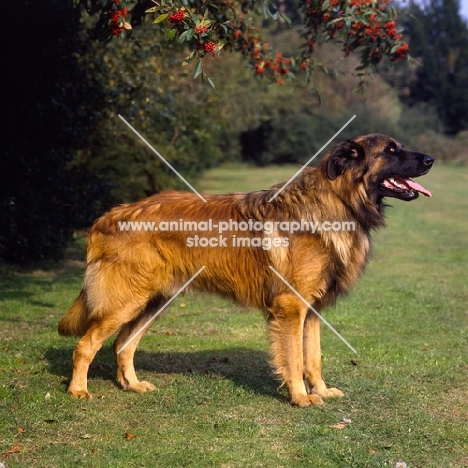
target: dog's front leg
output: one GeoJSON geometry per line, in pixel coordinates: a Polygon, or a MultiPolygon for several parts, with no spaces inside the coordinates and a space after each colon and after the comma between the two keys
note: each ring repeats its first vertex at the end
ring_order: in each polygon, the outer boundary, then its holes
{"type": "Polygon", "coordinates": [[[303,343],[304,369],[304,375],[307,383],[312,393],[321,397],[340,397],[344,396],[343,392],[335,388],[327,388],[322,378],[321,363],[320,325],[320,319],[315,312],[309,310],[304,323],[303,343]]]}
{"type": "Polygon", "coordinates": [[[303,329],[305,318],[307,314],[307,308],[297,296],[289,294],[282,294],[274,299],[270,312],[271,316],[269,322],[270,330],[272,363],[276,371],[288,389],[292,404],[301,407],[305,407],[316,404],[323,404],[321,397],[316,394],[308,394],[303,379],[304,370],[303,365],[303,329]]]}

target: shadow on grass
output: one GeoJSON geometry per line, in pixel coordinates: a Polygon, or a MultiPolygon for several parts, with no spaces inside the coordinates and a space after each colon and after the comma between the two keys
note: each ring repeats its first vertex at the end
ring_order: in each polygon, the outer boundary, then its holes
{"type": "MultiPolygon", "coordinates": [[[[233,349],[211,350],[192,352],[167,352],[153,353],[142,350],[138,350],[135,357],[135,366],[137,374],[142,371],[154,373],[154,377],[147,378],[157,386],[160,375],[193,375],[199,374],[220,376],[233,382],[240,387],[252,391],[260,395],[266,395],[283,401],[286,397],[278,392],[279,381],[275,380],[268,362],[268,356],[266,352],[242,348],[231,348],[233,349]]],[[[107,346],[100,351],[91,365],[88,375],[88,379],[98,378],[112,381],[118,386],[115,378],[116,368],[112,347],[107,346]]],[[[71,375],[73,348],[69,347],[54,348],[49,349],[45,354],[51,372],[60,376],[67,376],[71,375]]],[[[63,386],[68,386],[69,380],[63,382],[63,386]]]]}

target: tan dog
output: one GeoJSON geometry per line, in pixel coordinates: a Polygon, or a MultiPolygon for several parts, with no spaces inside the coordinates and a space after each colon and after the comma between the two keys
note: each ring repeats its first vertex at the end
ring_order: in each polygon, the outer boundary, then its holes
{"type": "Polygon", "coordinates": [[[136,203],[118,206],[96,221],[89,234],[87,253],[87,268],[82,291],[59,325],[59,334],[84,336],[78,343],[73,356],[73,375],[68,392],[75,397],[90,398],[87,388],[87,372],[91,362],[104,341],[120,330],[114,345],[117,362],[117,378],[124,389],[142,392],[154,389],[152,384],[137,379],[133,363],[134,354],[140,338],[149,326],[148,321],[175,293],[203,267],[203,271],[191,282],[189,289],[220,293],[246,305],[263,310],[269,324],[272,365],[288,389],[292,404],[302,407],[323,403],[322,397],[343,396],[340,390],[326,387],[321,374],[320,320],[270,267],[274,268],[317,312],[336,301],[337,297],[346,293],[364,271],[370,248],[370,230],[384,225],[382,198],[391,197],[409,201],[418,197],[418,191],[430,197],[429,192],[410,179],[427,173],[435,160],[430,156],[404,149],[400,143],[384,135],[372,134],[339,144],[325,157],[317,168],[307,168],[272,200],[282,184],[265,191],[206,196],[206,204],[193,193],[165,192],[136,203]],[[122,230],[122,222],[173,223],[187,222],[190,230],[122,230]],[[222,238],[217,231],[200,231],[199,225],[209,220],[215,225],[229,222],[231,230],[222,238]],[[355,228],[347,230],[324,229],[342,222],[355,228]],[[240,228],[242,222],[261,229],[245,230],[240,228]],[[306,222],[318,228],[313,232],[304,228],[306,222]],[[145,331],[132,338],[144,325],[145,331]],[[287,229],[300,224],[301,230],[287,229]]]}

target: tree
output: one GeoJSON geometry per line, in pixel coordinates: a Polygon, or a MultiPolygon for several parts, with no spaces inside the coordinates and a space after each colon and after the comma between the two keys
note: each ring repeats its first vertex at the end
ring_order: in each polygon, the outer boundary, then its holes
{"type": "Polygon", "coordinates": [[[317,65],[314,59],[314,51],[318,43],[336,40],[341,42],[344,54],[348,55],[356,49],[361,50],[359,72],[365,77],[363,70],[380,62],[384,55],[395,61],[407,56],[408,47],[396,25],[396,12],[388,0],[299,0],[297,11],[302,19],[304,40],[301,52],[295,57],[285,57],[281,51],[273,51],[268,43],[261,38],[260,30],[265,21],[278,20],[290,25],[291,21],[282,11],[285,2],[276,4],[271,0],[186,0],[162,0],[158,2],[151,0],[79,0],[91,13],[99,12],[100,16],[95,28],[95,34],[103,40],[127,34],[132,28],[141,24],[145,16],[152,15],[158,28],[163,29],[169,40],[189,45],[190,52],[183,63],[195,61],[194,76],[206,79],[213,86],[213,82],[204,71],[202,60],[208,53],[216,57],[224,47],[246,55],[257,75],[271,74],[280,84],[295,68],[304,70],[309,76],[317,65]]]}
{"type": "Polygon", "coordinates": [[[410,13],[415,19],[406,25],[412,52],[421,64],[416,73],[416,79],[411,83],[409,100],[410,104],[425,103],[434,106],[445,127],[445,131],[449,134],[455,134],[460,131],[468,128],[468,28],[466,23],[460,15],[460,4],[458,0],[432,0],[423,7],[413,2],[410,6],[410,13]]]}
{"type": "Polygon", "coordinates": [[[70,164],[76,151],[86,143],[89,130],[99,117],[98,109],[102,101],[100,85],[80,65],[78,58],[84,45],[79,33],[80,9],[60,0],[52,0],[45,2],[29,2],[25,0],[15,0],[6,6],[5,14],[8,20],[2,27],[3,41],[4,67],[2,109],[4,118],[2,124],[2,155],[0,159],[0,259],[18,263],[25,263],[50,257],[58,258],[74,230],[87,225],[100,211],[100,202],[105,194],[105,186],[92,174],[70,164]]]}

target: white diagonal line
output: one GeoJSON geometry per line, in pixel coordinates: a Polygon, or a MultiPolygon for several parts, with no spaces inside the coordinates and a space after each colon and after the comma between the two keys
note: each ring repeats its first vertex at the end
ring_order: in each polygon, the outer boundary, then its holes
{"type": "Polygon", "coordinates": [[[324,319],[320,313],[307,302],[293,286],[289,284],[285,278],[271,266],[268,267],[288,286],[303,302],[309,308],[328,326],[355,354],[358,354],[356,350],[337,332],[329,322],[324,319]]]}
{"type": "Polygon", "coordinates": [[[336,132],[307,162],[275,193],[268,201],[269,203],[276,198],[295,178],[315,159],[329,143],[345,129],[351,122],[357,116],[353,114],[353,117],[349,119],[347,123],[342,126],[341,129],[336,132]]]}
{"type": "Polygon", "coordinates": [[[122,115],[118,114],[118,117],[138,136],[157,156],[177,175],[196,195],[202,200],[206,203],[207,202],[205,198],[182,176],[156,149],[126,120],[122,115]]]}
{"type": "Polygon", "coordinates": [[[206,267],[207,266],[202,266],[197,272],[194,276],[193,276],[180,288],[178,292],[167,301],[148,321],[133,334],[117,352],[119,354],[140,334],[151,322],[155,320],[158,315],[182,292],[206,267]]]}

